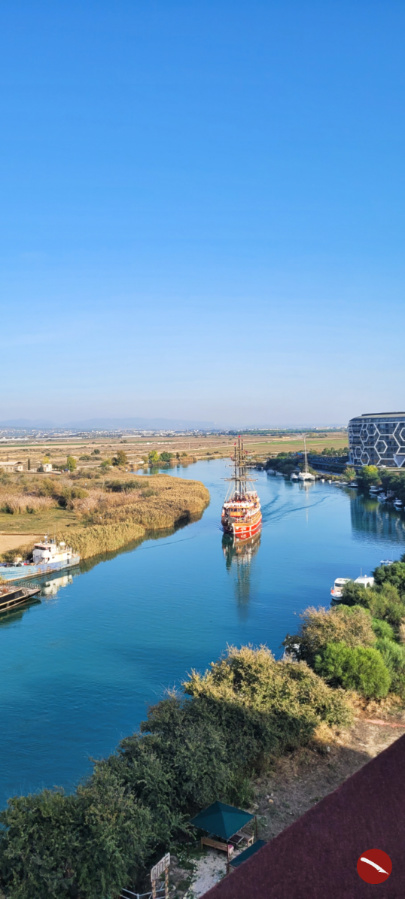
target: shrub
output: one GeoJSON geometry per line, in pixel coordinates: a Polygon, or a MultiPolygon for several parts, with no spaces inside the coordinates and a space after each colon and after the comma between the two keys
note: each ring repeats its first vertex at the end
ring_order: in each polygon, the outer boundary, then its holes
{"type": "Polygon", "coordinates": [[[400,595],[405,595],[405,561],[403,557],[400,562],[395,562],[390,565],[380,566],[374,572],[375,581],[378,586],[392,585],[397,588],[400,595]]]}
{"type": "Polygon", "coordinates": [[[283,644],[289,653],[313,667],[316,655],[322,653],[328,643],[344,642],[350,647],[372,645],[375,641],[375,635],[373,631],[370,614],[363,608],[359,606],[350,607],[343,605],[330,610],[309,608],[301,615],[302,621],[298,635],[287,635],[283,644]]]}
{"type": "Polygon", "coordinates": [[[383,620],[376,618],[372,618],[372,626],[374,634],[378,638],[387,638],[390,640],[394,640],[394,630],[392,626],[387,622],[383,620]]]}
{"type": "Polygon", "coordinates": [[[149,811],[138,804],[134,796],[128,793],[113,771],[104,765],[99,765],[86,785],[79,787],[76,795],[66,796],[62,792],[45,790],[41,794],[10,799],[7,810],[1,813],[0,819],[5,829],[0,836],[1,880],[8,896],[20,899],[57,899],[61,896],[78,897],[82,899],[98,899],[102,896],[116,896],[128,879],[137,875],[152,842],[149,811]]]}
{"type": "Polygon", "coordinates": [[[211,718],[224,722],[231,742],[236,742],[238,757],[255,762],[255,757],[265,752],[279,752],[307,741],[317,724],[322,720],[330,724],[345,724],[350,718],[344,697],[339,693],[333,693],[305,663],[276,662],[270,651],[265,646],[257,650],[246,646],[239,649],[229,648],[227,657],[216,663],[203,676],[194,671],[184,686],[186,694],[202,699],[210,705],[211,718]],[[249,750],[251,734],[255,737],[249,750]],[[244,737],[249,730],[249,739],[245,742],[244,737]]]}
{"type": "Polygon", "coordinates": [[[112,492],[120,492],[127,493],[132,491],[137,490],[143,487],[143,483],[135,479],[131,479],[129,480],[118,480],[110,481],[106,483],[106,489],[112,492]]]}
{"type": "Polygon", "coordinates": [[[351,648],[342,642],[328,644],[322,656],[317,656],[315,660],[315,668],[322,677],[334,686],[342,686],[346,689],[356,690],[367,698],[382,698],[386,696],[390,687],[390,676],[381,654],[377,649],[370,647],[360,647],[351,648]]]}
{"type": "Polygon", "coordinates": [[[391,687],[392,691],[403,697],[405,696],[405,647],[398,644],[386,636],[382,636],[377,640],[376,647],[380,653],[390,674],[391,680],[391,687]]]}
{"type": "Polygon", "coordinates": [[[73,456],[69,455],[68,454],[67,459],[66,466],[69,472],[73,472],[77,469],[77,464],[76,460],[73,456]]]}
{"type": "Polygon", "coordinates": [[[128,462],[128,457],[124,450],[119,450],[116,455],[117,456],[113,457],[112,464],[115,466],[123,466],[127,464],[128,462]]]}

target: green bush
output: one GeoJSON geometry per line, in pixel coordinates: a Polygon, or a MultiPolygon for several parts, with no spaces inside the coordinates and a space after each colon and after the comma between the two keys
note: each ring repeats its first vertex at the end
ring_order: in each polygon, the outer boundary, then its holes
{"type": "Polygon", "coordinates": [[[106,489],[112,492],[122,492],[127,493],[136,490],[140,489],[144,486],[144,482],[134,479],[130,479],[126,480],[117,480],[106,482],[106,489]]]}
{"type": "Polygon", "coordinates": [[[289,654],[296,658],[307,662],[310,666],[314,667],[315,657],[323,652],[327,644],[344,641],[349,647],[373,645],[375,641],[375,637],[369,612],[360,606],[349,607],[345,605],[340,605],[328,610],[311,608],[306,609],[301,615],[302,621],[299,632],[294,635],[287,635],[283,644],[289,654]]]}
{"type": "Polygon", "coordinates": [[[388,585],[392,585],[397,588],[399,594],[405,596],[405,561],[403,557],[402,560],[389,565],[381,566],[376,569],[374,573],[375,581],[378,586],[381,587],[388,585]]]}
{"type": "Polygon", "coordinates": [[[256,650],[251,647],[234,648],[230,647],[226,658],[211,664],[211,669],[202,676],[194,671],[184,686],[186,694],[201,698],[210,703],[213,715],[228,715],[238,713],[233,724],[228,725],[234,740],[239,739],[240,709],[247,709],[251,713],[259,713],[261,717],[260,728],[257,717],[253,716],[256,727],[263,732],[264,750],[273,742],[272,751],[283,751],[285,746],[297,745],[301,742],[300,729],[304,729],[306,735],[322,720],[332,724],[343,724],[351,718],[343,696],[330,690],[306,664],[283,661],[276,661],[266,646],[256,650]]]}
{"type": "Polygon", "coordinates": [[[393,641],[386,636],[382,636],[377,640],[376,647],[380,653],[390,674],[391,680],[391,690],[403,698],[405,697],[405,647],[393,641]]]}
{"type": "Polygon", "coordinates": [[[386,621],[376,618],[372,618],[372,626],[374,634],[378,638],[387,638],[390,640],[394,640],[394,630],[392,626],[386,621]]]}
{"type": "Polygon", "coordinates": [[[333,686],[341,686],[347,689],[356,690],[367,698],[382,698],[386,696],[389,690],[391,681],[389,672],[379,651],[371,647],[360,647],[351,648],[342,642],[328,644],[322,656],[317,656],[315,662],[315,670],[333,686]]]}
{"type": "Polygon", "coordinates": [[[39,794],[11,799],[7,809],[0,814],[0,821],[4,828],[0,836],[1,883],[10,899],[58,899],[62,896],[95,899],[119,894],[123,884],[137,875],[148,851],[153,844],[151,833],[151,816],[148,810],[139,805],[135,797],[127,791],[114,772],[103,766],[97,767],[91,779],[72,796],[65,796],[62,792],[46,790],[39,794]]]}

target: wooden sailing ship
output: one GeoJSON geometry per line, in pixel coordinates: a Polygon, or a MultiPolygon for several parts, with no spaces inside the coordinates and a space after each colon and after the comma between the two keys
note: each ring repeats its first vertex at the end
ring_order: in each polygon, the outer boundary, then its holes
{"type": "Polygon", "coordinates": [[[244,540],[249,539],[260,532],[262,524],[262,518],[260,502],[257,492],[253,489],[251,479],[247,476],[246,461],[246,453],[243,446],[243,439],[239,436],[235,445],[233,461],[234,469],[233,476],[227,480],[233,482],[222,508],[221,523],[225,533],[233,536],[235,540],[244,540]]]}

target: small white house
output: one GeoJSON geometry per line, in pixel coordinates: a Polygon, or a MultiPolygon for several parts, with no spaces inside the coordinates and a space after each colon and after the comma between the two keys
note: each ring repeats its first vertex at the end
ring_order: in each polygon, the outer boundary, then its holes
{"type": "Polygon", "coordinates": [[[46,473],[48,473],[52,472],[53,469],[52,464],[51,462],[44,462],[43,464],[42,462],[41,470],[46,473]]]}

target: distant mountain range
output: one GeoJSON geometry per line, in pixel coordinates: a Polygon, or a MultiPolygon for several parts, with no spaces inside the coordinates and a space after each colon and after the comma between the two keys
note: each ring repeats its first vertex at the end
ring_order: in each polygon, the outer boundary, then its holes
{"type": "Polygon", "coordinates": [[[181,430],[208,429],[214,427],[213,422],[199,420],[193,421],[178,419],[173,419],[156,418],[152,419],[140,418],[95,418],[78,421],[59,423],[47,420],[12,419],[0,422],[0,428],[53,430],[58,429],[91,430],[95,429],[100,430],[136,429],[147,430],[181,430]]]}

